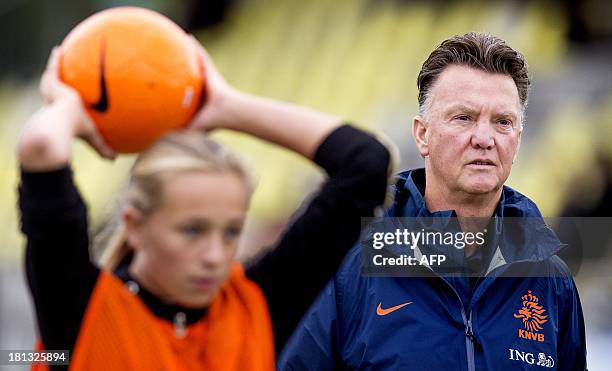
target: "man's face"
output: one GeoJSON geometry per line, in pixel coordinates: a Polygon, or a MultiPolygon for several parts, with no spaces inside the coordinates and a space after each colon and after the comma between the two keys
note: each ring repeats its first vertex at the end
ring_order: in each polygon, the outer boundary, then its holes
{"type": "Polygon", "coordinates": [[[425,156],[428,173],[427,183],[452,194],[475,195],[498,192],[509,175],[512,164],[519,148],[521,133],[521,110],[517,87],[510,76],[490,73],[465,66],[451,65],[443,70],[430,90],[430,103],[423,118],[419,116],[415,117],[413,133],[421,154],[425,156]]]}

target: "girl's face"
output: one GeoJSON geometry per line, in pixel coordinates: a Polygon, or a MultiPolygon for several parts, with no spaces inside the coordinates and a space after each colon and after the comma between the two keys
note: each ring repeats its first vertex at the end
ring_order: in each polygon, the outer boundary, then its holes
{"type": "Polygon", "coordinates": [[[207,306],[226,280],[235,257],[248,206],[249,196],[247,188],[243,180],[236,175],[228,172],[216,173],[195,172],[182,174],[164,183],[161,204],[151,215],[144,217],[134,209],[127,209],[124,215],[128,242],[135,252],[129,271],[145,288],[160,298],[191,308],[198,308],[207,306]]]}

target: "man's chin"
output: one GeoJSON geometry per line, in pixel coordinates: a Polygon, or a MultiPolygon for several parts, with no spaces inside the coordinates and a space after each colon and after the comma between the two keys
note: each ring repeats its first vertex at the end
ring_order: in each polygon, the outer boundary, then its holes
{"type": "Polygon", "coordinates": [[[484,181],[473,181],[463,185],[463,189],[465,193],[475,195],[482,195],[494,193],[499,190],[500,186],[497,182],[489,181],[484,181]]]}

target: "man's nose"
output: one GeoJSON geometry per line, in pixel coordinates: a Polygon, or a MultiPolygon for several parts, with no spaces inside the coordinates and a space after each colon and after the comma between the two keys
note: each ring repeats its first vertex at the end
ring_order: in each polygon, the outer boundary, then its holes
{"type": "Polygon", "coordinates": [[[480,118],[476,123],[473,128],[471,139],[471,143],[473,147],[481,149],[491,149],[495,146],[494,133],[493,128],[489,120],[484,118],[480,118]]]}

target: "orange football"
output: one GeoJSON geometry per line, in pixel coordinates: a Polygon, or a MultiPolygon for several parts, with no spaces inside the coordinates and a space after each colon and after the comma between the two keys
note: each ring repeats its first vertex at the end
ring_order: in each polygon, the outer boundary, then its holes
{"type": "Polygon", "coordinates": [[[115,150],[122,153],[139,152],[146,148],[160,136],[169,131],[186,125],[198,108],[204,82],[200,59],[195,48],[181,28],[165,16],[148,9],[133,7],[118,7],[102,11],[89,17],[76,26],[63,40],[60,73],[61,79],[79,92],[87,111],[95,123],[106,142],[115,150]]]}

